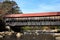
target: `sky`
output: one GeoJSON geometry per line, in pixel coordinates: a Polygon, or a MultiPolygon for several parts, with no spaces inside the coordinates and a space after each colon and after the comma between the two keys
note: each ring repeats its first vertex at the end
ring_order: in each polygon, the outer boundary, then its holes
{"type": "Polygon", "coordinates": [[[29,13],[42,12],[59,12],[60,10],[60,0],[14,0],[18,5],[24,14],[25,13],[29,13]]]}

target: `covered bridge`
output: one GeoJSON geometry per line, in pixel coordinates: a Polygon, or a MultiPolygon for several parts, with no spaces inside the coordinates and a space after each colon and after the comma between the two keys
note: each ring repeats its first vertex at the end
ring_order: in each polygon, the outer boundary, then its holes
{"type": "Polygon", "coordinates": [[[14,28],[18,28],[19,30],[20,27],[24,27],[27,26],[35,28],[36,27],[40,28],[45,27],[49,27],[51,29],[59,28],[60,26],[60,12],[45,12],[43,13],[34,13],[22,14],[13,14],[5,15],[4,19],[5,17],[6,26],[9,26],[14,28]]]}

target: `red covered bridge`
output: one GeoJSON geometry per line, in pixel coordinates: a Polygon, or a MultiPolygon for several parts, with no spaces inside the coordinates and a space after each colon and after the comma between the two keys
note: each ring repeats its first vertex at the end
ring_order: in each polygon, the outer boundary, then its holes
{"type": "Polygon", "coordinates": [[[9,27],[17,28],[18,26],[18,28],[26,26],[33,27],[31,26],[36,27],[40,27],[40,29],[43,25],[43,27],[47,27],[46,26],[54,29],[60,26],[60,12],[46,12],[42,13],[34,13],[22,14],[13,14],[5,15],[6,26],[11,26],[9,27]],[[55,26],[55,27],[54,28],[54,26],[55,26]]]}

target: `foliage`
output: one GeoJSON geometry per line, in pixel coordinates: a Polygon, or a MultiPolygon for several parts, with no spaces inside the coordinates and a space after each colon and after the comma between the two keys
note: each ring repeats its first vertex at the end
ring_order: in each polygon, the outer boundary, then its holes
{"type": "Polygon", "coordinates": [[[40,27],[34,27],[26,26],[21,28],[24,30],[40,30],[40,27]]]}
{"type": "Polygon", "coordinates": [[[17,14],[22,13],[17,4],[15,1],[6,0],[2,2],[0,2],[0,17],[2,18],[4,15],[9,14],[17,14]]]}
{"type": "Polygon", "coordinates": [[[1,16],[7,14],[11,14],[22,13],[20,9],[19,11],[19,8],[15,1],[4,1],[0,3],[0,11],[1,15],[0,13],[1,16]]]}
{"type": "Polygon", "coordinates": [[[24,30],[31,30],[31,27],[27,26],[23,27],[20,27],[24,30]]]}

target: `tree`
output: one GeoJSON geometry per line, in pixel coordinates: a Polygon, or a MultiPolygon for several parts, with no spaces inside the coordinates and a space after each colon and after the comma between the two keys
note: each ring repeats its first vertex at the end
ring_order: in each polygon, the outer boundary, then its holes
{"type": "Polygon", "coordinates": [[[0,3],[0,15],[1,19],[4,15],[9,14],[16,14],[20,13],[21,15],[22,11],[20,10],[19,9],[19,8],[16,2],[14,1],[6,0],[0,3]]]}
{"type": "MultiPolygon", "coordinates": [[[[7,14],[16,14],[16,13],[22,13],[22,12],[18,12],[22,10],[19,10],[19,8],[15,1],[5,0],[6,1],[0,2],[0,21],[2,21],[0,23],[2,22],[2,25],[4,23],[4,15],[7,15],[7,14]]],[[[2,28],[4,28],[3,26],[2,28]]],[[[1,24],[0,25],[1,25],[1,24]]],[[[4,24],[5,25],[5,24],[4,24]]],[[[1,26],[0,27],[1,27],[1,26]]]]}
{"type": "Polygon", "coordinates": [[[16,14],[20,13],[21,14],[22,13],[20,9],[19,11],[19,8],[16,2],[14,1],[6,0],[2,2],[0,2],[0,19],[3,19],[4,15],[9,14],[16,14]]]}
{"type": "Polygon", "coordinates": [[[4,7],[1,9],[6,10],[4,13],[7,13],[7,14],[16,14],[16,13],[22,13],[21,10],[19,10],[19,8],[15,1],[7,1],[7,0],[2,3],[2,7],[4,7]],[[20,11],[20,12],[19,12],[20,11]]]}
{"type": "Polygon", "coordinates": [[[2,16],[6,14],[11,14],[22,13],[20,9],[19,11],[19,8],[15,1],[6,0],[0,3],[0,13],[1,11],[0,15],[2,16]]]}

